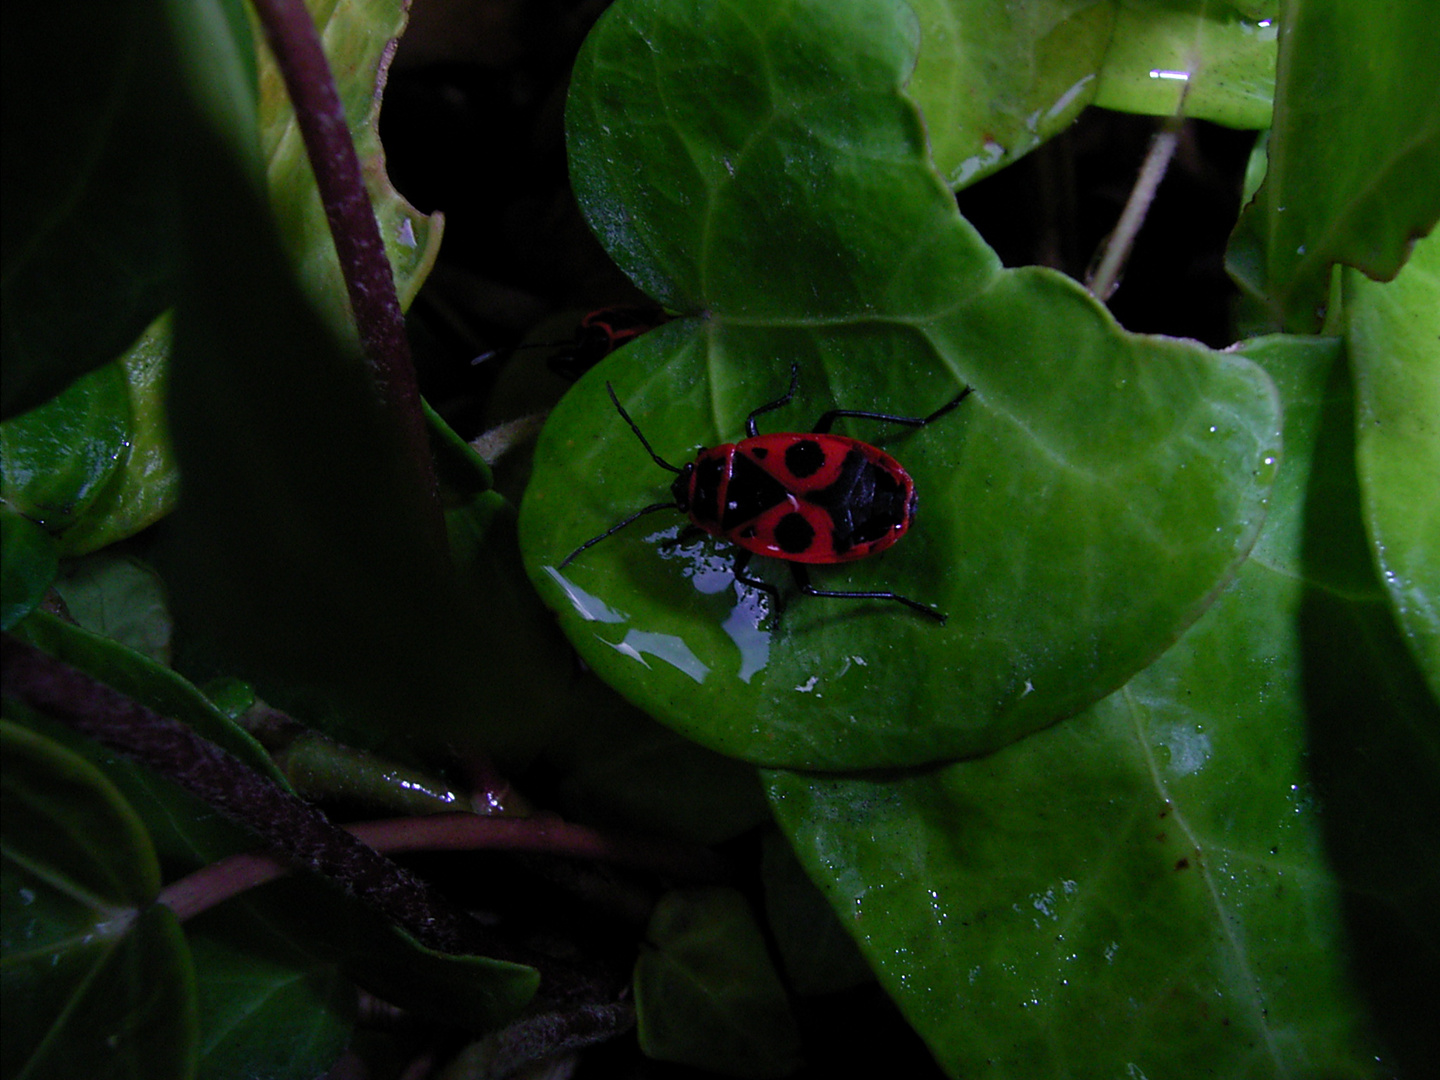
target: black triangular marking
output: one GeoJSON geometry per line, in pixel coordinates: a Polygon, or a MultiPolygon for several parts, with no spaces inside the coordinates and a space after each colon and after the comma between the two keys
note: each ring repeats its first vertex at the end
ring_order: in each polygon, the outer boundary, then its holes
{"type": "Polygon", "coordinates": [[[757,517],[765,511],[786,501],[789,494],[785,486],[742,453],[736,452],[732,458],[731,473],[721,520],[722,531],[728,531],[757,517]]]}

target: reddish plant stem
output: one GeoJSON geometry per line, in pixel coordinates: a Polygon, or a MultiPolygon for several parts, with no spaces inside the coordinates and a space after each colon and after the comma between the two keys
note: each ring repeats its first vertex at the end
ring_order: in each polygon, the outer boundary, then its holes
{"type": "Polygon", "coordinates": [[[444,531],[435,472],[414,369],[392,271],[342,107],[312,17],[302,0],[254,0],[254,6],[283,78],[310,161],[340,263],[364,356],[370,365],[383,405],[399,429],[434,510],[432,525],[443,552],[444,531]]]}
{"type": "MultiPolygon", "coordinates": [[[[547,816],[531,818],[496,818],[467,813],[444,813],[355,823],[343,828],[381,853],[392,854],[414,851],[511,851],[600,861],[658,872],[690,880],[713,881],[724,878],[724,867],[720,859],[707,849],[662,841],[614,836],[547,816]]],[[[160,897],[183,921],[241,892],[288,874],[292,868],[284,861],[266,853],[244,853],[225,858],[167,886],[160,897]]]]}

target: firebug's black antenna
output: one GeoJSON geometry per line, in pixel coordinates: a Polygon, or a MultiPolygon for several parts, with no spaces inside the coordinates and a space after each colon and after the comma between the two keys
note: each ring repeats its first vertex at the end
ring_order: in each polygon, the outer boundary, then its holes
{"type": "Polygon", "coordinates": [[[637,425],[620,403],[611,383],[607,382],[607,390],[617,410],[637,437],[646,451],[659,466],[670,471],[678,474],[684,471],[681,467],[677,467],[667,462],[656,453],[637,425]]]}
{"type": "MultiPolygon", "coordinates": [[[[587,549],[623,529],[641,517],[662,510],[685,510],[680,504],[674,501],[653,504],[631,514],[621,521],[600,534],[588,540],[573,551],[556,568],[561,570],[587,549]]],[[[683,474],[685,470],[666,461],[657,454],[637,425],[620,403],[611,383],[607,382],[607,390],[614,406],[658,466],[677,474],[683,474]]]]}

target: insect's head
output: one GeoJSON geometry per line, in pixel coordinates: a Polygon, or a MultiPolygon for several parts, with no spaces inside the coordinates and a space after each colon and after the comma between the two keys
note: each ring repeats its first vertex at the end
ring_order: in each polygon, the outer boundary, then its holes
{"type": "Polygon", "coordinates": [[[690,509],[690,496],[692,480],[695,470],[695,463],[691,462],[678,470],[678,474],[670,489],[677,508],[682,512],[688,513],[690,509]]]}

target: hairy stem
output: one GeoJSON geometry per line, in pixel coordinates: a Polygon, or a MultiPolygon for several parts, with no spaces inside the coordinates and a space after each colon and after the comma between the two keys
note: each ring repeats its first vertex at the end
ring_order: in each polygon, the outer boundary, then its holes
{"type": "Polygon", "coordinates": [[[3,692],[106,746],[156,770],[263,839],[281,858],[331,878],[353,895],[371,904],[422,942],[441,951],[497,953],[485,929],[425,883],[326,818],[322,811],[280,788],[219,747],[198,736],[188,726],[162,716],[87,675],[6,634],[3,640],[3,692]]]}

